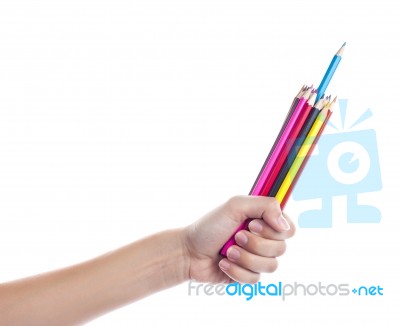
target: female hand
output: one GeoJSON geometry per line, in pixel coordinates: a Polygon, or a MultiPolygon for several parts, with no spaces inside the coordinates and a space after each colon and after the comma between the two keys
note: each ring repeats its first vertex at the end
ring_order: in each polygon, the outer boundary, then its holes
{"type": "Polygon", "coordinates": [[[288,217],[283,215],[279,204],[275,198],[256,196],[234,196],[226,202],[183,230],[186,247],[189,258],[189,278],[201,282],[211,282],[215,283],[236,281],[243,283],[257,283],[261,272],[275,272],[278,263],[276,258],[284,253],[286,248],[285,240],[294,235],[295,227],[288,217]],[[234,245],[228,249],[226,259],[219,254],[221,248],[242,222],[249,218],[253,218],[249,225],[249,231],[243,230],[236,234],[235,239],[238,245],[234,245]]]}

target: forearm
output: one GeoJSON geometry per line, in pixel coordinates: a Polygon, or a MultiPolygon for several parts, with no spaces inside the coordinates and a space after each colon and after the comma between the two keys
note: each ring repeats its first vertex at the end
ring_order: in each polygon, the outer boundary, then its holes
{"type": "Polygon", "coordinates": [[[94,318],[109,311],[132,302],[153,293],[178,284],[188,279],[189,259],[185,252],[180,230],[172,230],[156,234],[94,259],[71,267],[30,278],[0,285],[0,325],[66,325],[79,324],[94,318]]]}

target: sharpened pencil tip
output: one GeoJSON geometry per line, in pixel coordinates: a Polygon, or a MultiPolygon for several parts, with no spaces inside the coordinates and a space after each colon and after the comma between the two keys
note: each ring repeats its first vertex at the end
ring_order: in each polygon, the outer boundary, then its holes
{"type": "Polygon", "coordinates": [[[336,54],[338,56],[342,56],[344,51],[345,45],[346,47],[347,42],[344,42],[342,46],[340,48],[336,54]]]}
{"type": "Polygon", "coordinates": [[[336,105],[337,96],[335,96],[335,97],[331,103],[330,104],[329,110],[332,112],[336,105]]]}

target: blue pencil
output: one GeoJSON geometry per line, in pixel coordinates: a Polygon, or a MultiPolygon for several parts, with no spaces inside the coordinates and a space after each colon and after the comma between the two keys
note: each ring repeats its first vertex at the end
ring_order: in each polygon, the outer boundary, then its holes
{"type": "Polygon", "coordinates": [[[341,60],[346,42],[345,42],[335,55],[332,60],[320,84],[318,88],[317,96],[316,101],[318,101],[324,94],[328,85],[331,80],[334,73],[338,65],[341,60]]]}

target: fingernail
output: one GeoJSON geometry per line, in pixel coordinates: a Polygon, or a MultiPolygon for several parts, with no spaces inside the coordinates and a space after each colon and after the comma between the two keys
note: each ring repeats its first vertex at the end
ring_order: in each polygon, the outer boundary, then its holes
{"type": "Polygon", "coordinates": [[[261,224],[261,223],[256,220],[252,221],[249,225],[250,232],[251,231],[256,233],[260,233],[261,232],[263,228],[261,224]]]}
{"type": "Polygon", "coordinates": [[[248,237],[242,232],[240,232],[236,234],[235,239],[236,243],[242,246],[245,245],[248,241],[248,237]]]}
{"type": "Polygon", "coordinates": [[[236,249],[232,247],[228,249],[227,253],[227,257],[233,260],[236,260],[240,258],[240,252],[236,249]]]}
{"type": "Polygon", "coordinates": [[[223,261],[222,259],[219,263],[219,268],[220,266],[221,270],[225,270],[225,271],[229,269],[230,265],[225,259],[223,261]]]}
{"type": "Polygon", "coordinates": [[[278,223],[281,227],[282,229],[286,231],[290,229],[290,226],[286,219],[285,219],[283,215],[280,215],[278,218],[278,223]]]}

